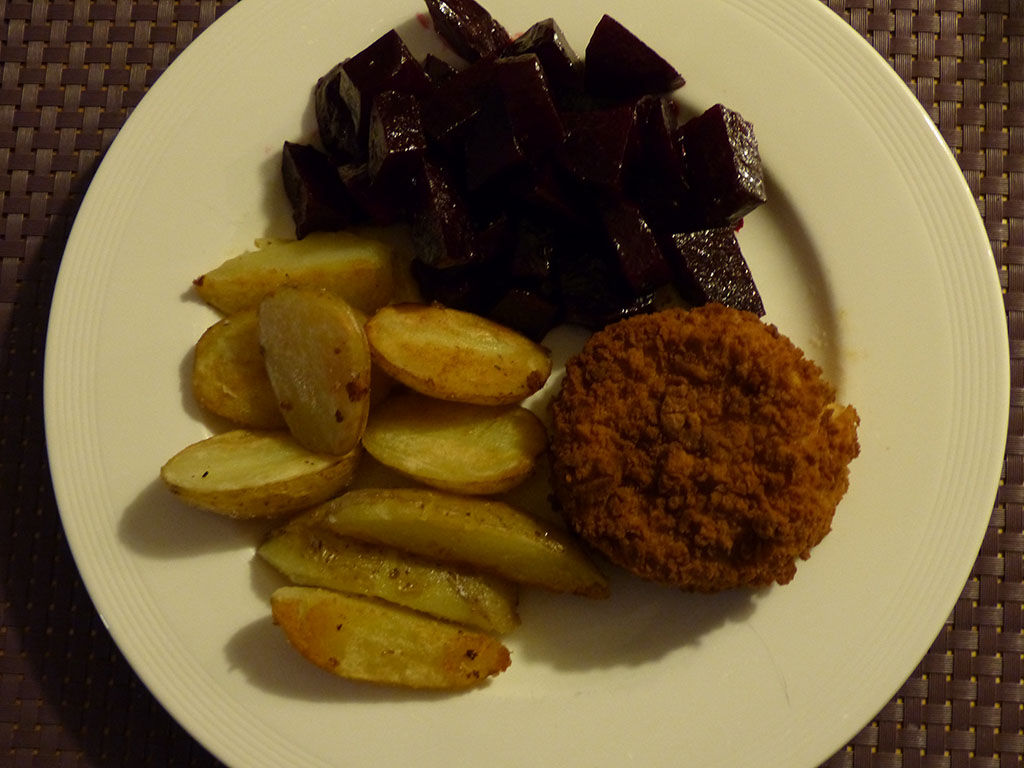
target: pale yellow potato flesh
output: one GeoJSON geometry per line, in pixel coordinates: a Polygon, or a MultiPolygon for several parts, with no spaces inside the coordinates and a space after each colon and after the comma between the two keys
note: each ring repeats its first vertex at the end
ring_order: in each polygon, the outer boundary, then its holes
{"type": "Polygon", "coordinates": [[[469,497],[426,489],[354,489],[326,502],[315,510],[323,525],[341,535],[386,545],[439,561],[457,563],[492,573],[514,582],[591,597],[606,597],[609,589],[607,579],[588,556],[564,530],[495,500],[469,497]]]}
{"type": "Polygon", "coordinates": [[[441,618],[496,634],[508,633],[520,624],[517,612],[518,592],[516,585],[495,577],[439,564],[387,546],[372,544],[341,536],[302,517],[271,534],[257,549],[259,555],[294,584],[321,587],[378,598],[441,618]]]}
{"type": "Polygon", "coordinates": [[[259,305],[259,340],[268,374],[279,408],[290,431],[297,441],[309,450],[326,453],[345,454],[352,450],[361,439],[369,411],[371,379],[371,361],[360,314],[340,298],[325,291],[285,287],[265,298],[259,305]]]}
{"type": "Polygon", "coordinates": [[[272,615],[293,647],[306,659],[337,676],[362,681],[420,689],[463,689],[479,685],[508,667],[511,657],[506,647],[493,636],[465,628],[385,602],[316,587],[286,586],[278,589],[271,596],[272,615]]]}
{"type": "Polygon", "coordinates": [[[527,478],[535,469],[537,460],[546,448],[547,435],[543,424],[534,413],[520,406],[487,406],[438,400],[413,392],[406,392],[387,399],[372,411],[363,436],[363,447],[379,462],[432,487],[469,494],[494,494],[510,490],[527,478]]]}
{"type": "Polygon", "coordinates": [[[366,325],[366,333],[375,362],[397,380],[412,389],[435,398],[471,403],[495,405],[517,403],[540,389],[549,377],[552,364],[549,350],[520,334],[477,315],[435,305],[406,303],[389,305],[376,313],[366,325]]]}
{"type": "Polygon", "coordinates": [[[228,260],[193,281],[196,292],[203,300],[226,314],[257,306],[264,297],[285,285],[314,287],[334,293],[364,313],[371,314],[392,300],[395,289],[395,275],[391,247],[384,243],[348,232],[313,233],[300,240],[271,240],[259,241],[255,250],[247,251],[228,260]]]}
{"type": "Polygon", "coordinates": [[[361,452],[358,448],[343,456],[313,453],[300,446],[288,432],[239,429],[218,434],[188,446],[167,461],[161,469],[161,478],[172,492],[190,505],[235,518],[278,517],[310,508],[339,493],[351,482],[361,452]]]}
{"type": "Polygon", "coordinates": [[[286,424],[280,410],[266,370],[259,342],[258,316],[256,309],[247,309],[222,319],[206,330],[196,344],[191,381],[193,394],[199,405],[209,412],[242,426],[260,429],[286,428],[286,424]]]}

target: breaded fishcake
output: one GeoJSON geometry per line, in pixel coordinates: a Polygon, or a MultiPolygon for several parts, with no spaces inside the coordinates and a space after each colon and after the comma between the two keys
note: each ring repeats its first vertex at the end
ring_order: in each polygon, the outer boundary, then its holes
{"type": "Polygon", "coordinates": [[[848,464],[859,452],[856,409],[836,404],[836,390],[790,340],[752,314],[714,304],[692,310],[672,309],[621,321],[592,336],[581,352],[567,363],[565,379],[552,405],[554,494],[572,528],[610,560],[644,578],[703,592],[789,582],[796,572],[796,558],[805,558],[829,531],[837,503],[848,489],[848,464]]]}

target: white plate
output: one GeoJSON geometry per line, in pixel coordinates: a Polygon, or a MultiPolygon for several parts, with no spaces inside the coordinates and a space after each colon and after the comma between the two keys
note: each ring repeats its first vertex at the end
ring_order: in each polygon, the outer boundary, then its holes
{"type": "Polygon", "coordinates": [[[611,12],[675,64],[689,80],[681,96],[695,110],[723,101],[755,123],[769,176],[771,202],[749,218],[740,238],[774,321],[822,364],[862,415],[862,451],[833,529],[788,587],[700,598],[616,577],[612,600],[602,603],[529,592],[522,601],[523,627],[510,638],[513,667],[486,688],[457,696],[412,694],[348,684],[313,668],[288,649],[268,618],[267,596],[275,580],[252,559],[259,530],[181,507],[158,484],[157,469],[175,451],[210,432],[186,394],[190,346],[215,316],[189,293],[191,279],[264,234],[287,234],[289,221],[276,176],[281,142],[310,136],[309,88],[318,75],[395,25],[421,45],[416,2],[245,0],[188,47],[130,117],[95,177],[68,242],[53,304],[45,376],[47,435],[56,492],[70,544],[91,596],[127,659],[167,709],[219,758],[237,767],[342,764],[637,766],[812,766],[827,758],[876,713],[911,671],[939,630],[969,573],[991,511],[1003,452],[1008,402],[1008,353],[1001,294],[983,226],[959,170],[923,111],[880,57],[817,0],[688,0],[617,3],[494,0],[489,7],[513,32],[553,15],[581,52],[601,12],[611,12]]]}

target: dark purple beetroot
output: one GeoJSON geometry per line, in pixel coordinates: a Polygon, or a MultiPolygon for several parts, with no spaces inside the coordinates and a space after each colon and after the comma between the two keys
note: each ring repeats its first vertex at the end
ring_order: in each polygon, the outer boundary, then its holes
{"type": "Polygon", "coordinates": [[[752,124],[745,120],[738,113],[718,104],[686,122],[679,131],[690,186],[704,212],[707,226],[713,227],[736,223],[744,216],[766,201],[764,173],[752,124]]]}
{"type": "Polygon", "coordinates": [[[481,111],[494,90],[496,59],[482,59],[457,72],[440,88],[421,101],[425,131],[429,140],[434,146],[451,155],[461,154],[461,144],[475,118],[481,111]]]}
{"type": "Polygon", "coordinates": [[[419,98],[428,98],[434,88],[419,62],[414,58],[402,39],[395,30],[390,30],[360,52],[342,63],[339,84],[340,93],[349,109],[356,127],[357,140],[365,143],[368,136],[370,113],[374,97],[385,90],[398,90],[419,98]]]}
{"type": "Polygon", "coordinates": [[[443,268],[431,267],[418,258],[412,261],[410,267],[425,302],[440,303],[447,307],[483,315],[487,313],[498,299],[504,287],[504,281],[498,276],[494,274],[490,264],[480,263],[471,263],[466,265],[443,268]]]}
{"type": "Polygon", "coordinates": [[[590,185],[617,193],[622,190],[631,134],[635,118],[635,111],[632,103],[611,108],[585,112],[567,112],[562,115],[567,134],[559,153],[559,161],[572,178],[590,185]]]}
{"type": "Polygon", "coordinates": [[[341,166],[336,171],[353,203],[357,213],[355,217],[357,222],[389,225],[404,220],[405,210],[396,197],[387,190],[373,183],[367,163],[354,163],[341,166]]]}
{"type": "Polygon", "coordinates": [[[340,81],[343,63],[339,63],[318,80],[314,88],[314,111],[321,143],[333,163],[338,165],[356,160],[361,156],[362,150],[356,138],[356,130],[351,113],[341,94],[340,81]]]}
{"type": "Polygon", "coordinates": [[[517,143],[528,156],[538,157],[558,146],[563,140],[564,130],[553,96],[539,58],[533,53],[499,59],[495,67],[497,84],[508,120],[517,143]]]}
{"type": "Polygon", "coordinates": [[[423,70],[432,83],[436,86],[440,86],[445,84],[457,73],[457,69],[449,62],[433,54],[427,54],[422,63],[423,70]]]}
{"type": "Polygon", "coordinates": [[[680,143],[676,133],[676,105],[668,98],[660,96],[644,96],[636,102],[634,123],[630,138],[626,184],[628,193],[635,198],[679,199],[688,194],[680,143]]]}
{"type": "Polygon", "coordinates": [[[593,330],[599,330],[611,323],[630,316],[651,311],[656,307],[654,293],[636,298],[624,287],[620,269],[608,258],[606,249],[594,247],[581,240],[575,248],[567,248],[561,252],[557,266],[559,294],[565,322],[580,325],[593,330]]]}
{"type": "Polygon", "coordinates": [[[502,53],[502,57],[513,57],[531,53],[537,56],[550,86],[557,99],[561,101],[570,94],[578,92],[582,87],[583,68],[581,60],[569,44],[554,19],[549,18],[534,24],[525,33],[514,40],[502,53]]]}
{"type": "Polygon", "coordinates": [[[673,91],[684,85],[684,80],[677,70],[639,38],[610,16],[604,15],[595,28],[585,51],[585,85],[588,92],[600,96],[626,99],[635,98],[647,94],[661,94],[673,91]]]}
{"type": "MultiPolygon", "coordinates": [[[[463,165],[466,187],[472,193],[479,193],[502,198],[509,185],[527,170],[527,157],[516,138],[503,105],[496,97],[489,100],[468,128],[464,143],[463,165]]],[[[475,205],[492,208],[501,202],[475,200],[475,205]]]]}
{"type": "Polygon", "coordinates": [[[672,269],[659,247],[655,234],[637,207],[626,201],[621,201],[617,204],[606,206],[601,214],[611,251],[632,296],[637,297],[645,295],[673,281],[672,269]]]}
{"type": "Polygon", "coordinates": [[[469,62],[496,55],[510,42],[510,37],[506,30],[493,18],[489,12],[474,0],[426,0],[426,5],[437,32],[452,48],[458,54],[469,62]]]}
{"type": "Polygon", "coordinates": [[[519,332],[535,341],[539,341],[560,322],[561,312],[558,304],[536,291],[525,288],[511,287],[503,294],[486,313],[487,317],[503,325],[519,332]]]}
{"type": "Polygon", "coordinates": [[[285,192],[291,204],[296,238],[301,239],[311,232],[341,230],[353,224],[354,214],[350,198],[328,156],[312,146],[285,142],[282,154],[282,176],[285,192]]]}
{"type": "Polygon", "coordinates": [[[750,311],[762,317],[765,313],[763,303],[732,227],[721,227],[715,229],[676,234],[669,239],[665,249],[677,275],[676,285],[684,299],[696,306],[717,302],[736,309],[750,311]]]}
{"type": "Polygon", "coordinates": [[[368,169],[374,184],[402,199],[408,194],[427,149],[418,102],[415,97],[407,93],[392,90],[382,92],[374,98],[370,121],[368,144],[368,169]]]}
{"type": "Polygon", "coordinates": [[[445,168],[428,159],[424,161],[417,177],[415,200],[411,213],[412,232],[419,259],[428,266],[441,269],[471,264],[482,260],[482,255],[477,246],[474,229],[467,204],[452,174],[445,168]]]}

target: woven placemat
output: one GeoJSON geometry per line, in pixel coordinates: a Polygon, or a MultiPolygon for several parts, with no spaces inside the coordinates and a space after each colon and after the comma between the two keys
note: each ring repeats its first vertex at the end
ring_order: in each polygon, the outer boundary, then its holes
{"type": "MultiPolygon", "coordinates": [[[[176,54],[231,5],[233,0],[0,2],[4,20],[0,53],[0,511],[0,766],[213,766],[219,764],[169,717],[129,668],[95,612],[78,575],[62,533],[46,462],[41,395],[44,335],[53,286],[69,227],[96,166],[128,114],[176,54]]],[[[988,531],[972,574],[943,630],[901,689],[844,749],[827,761],[828,768],[910,766],[987,768],[1022,763],[1024,752],[1024,361],[1024,0],[824,0],[884,56],[922,102],[957,157],[984,217],[1005,291],[1012,363],[1012,408],[1004,476],[988,531]]]]}

